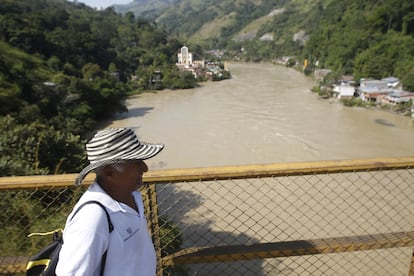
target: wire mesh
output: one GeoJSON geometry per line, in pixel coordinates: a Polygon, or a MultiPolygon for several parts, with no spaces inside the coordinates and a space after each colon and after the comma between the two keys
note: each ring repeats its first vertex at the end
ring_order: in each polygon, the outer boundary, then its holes
{"type": "MultiPolygon", "coordinates": [[[[414,230],[414,197],[413,170],[382,171],[277,177],[163,184],[157,186],[158,210],[160,217],[166,217],[177,225],[183,240],[181,248],[265,243],[269,242],[303,240],[407,231],[414,230]]],[[[186,265],[187,275],[383,275],[408,275],[413,249],[408,247],[379,250],[255,260],[190,265],[186,265]]]]}
{"type": "MultiPolygon", "coordinates": [[[[414,231],[414,169],[397,169],[393,170],[339,173],[201,181],[175,181],[156,185],[156,218],[150,207],[149,198],[145,199],[149,223],[158,223],[156,228],[151,225],[153,237],[160,239],[159,250],[162,258],[186,248],[238,245],[250,245],[277,242],[318,239],[410,231],[414,231]]],[[[372,250],[273,258],[263,258],[258,255],[256,259],[243,260],[243,256],[236,257],[231,261],[221,261],[171,266],[163,266],[159,259],[159,269],[165,275],[403,275],[409,274],[413,251],[412,247],[376,248],[372,250]]],[[[63,227],[67,215],[85,189],[68,187],[56,188],[46,189],[28,189],[0,190],[2,210],[0,214],[2,225],[0,229],[0,274],[17,275],[22,272],[22,263],[50,241],[51,237],[26,237],[28,233],[49,231],[63,227]]]]}

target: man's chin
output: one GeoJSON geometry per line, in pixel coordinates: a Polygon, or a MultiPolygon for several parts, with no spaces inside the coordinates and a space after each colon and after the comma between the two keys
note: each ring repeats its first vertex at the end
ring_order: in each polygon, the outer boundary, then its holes
{"type": "Polygon", "coordinates": [[[137,189],[140,189],[144,188],[145,184],[142,182],[138,182],[137,185],[137,189]]]}

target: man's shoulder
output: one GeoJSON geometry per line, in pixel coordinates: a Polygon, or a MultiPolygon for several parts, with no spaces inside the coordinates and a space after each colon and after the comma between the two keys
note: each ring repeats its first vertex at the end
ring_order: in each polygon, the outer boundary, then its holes
{"type": "Polygon", "coordinates": [[[109,214],[110,213],[111,213],[119,211],[119,204],[111,197],[95,182],[88,189],[81,197],[74,207],[74,210],[87,202],[92,202],[96,201],[100,203],[105,207],[109,214]]]}

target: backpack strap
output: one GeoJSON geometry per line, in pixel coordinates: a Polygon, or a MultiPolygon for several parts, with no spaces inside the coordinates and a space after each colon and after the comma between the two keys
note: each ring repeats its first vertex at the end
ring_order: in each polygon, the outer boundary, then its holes
{"type": "MultiPolygon", "coordinates": [[[[70,219],[71,220],[78,212],[78,211],[86,205],[89,204],[97,204],[105,211],[107,218],[108,222],[109,232],[110,234],[114,229],[114,227],[112,223],[108,212],[105,206],[100,202],[95,200],[90,200],[92,201],[87,201],[80,205],[76,211],[75,211],[70,219]]],[[[101,264],[101,268],[100,275],[103,276],[103,274],[105,267],[107,252],[107,250],[105,250],[104,255],[103,253],[101,264]]]]}
{"type": "Polygon", "coordinates": [[[101,202],[94,200],[89,200],[91,201],[87,201],[80,205],[76,211],[74,213],[71,218],[71,220],[72,220],[74,216],[78,213],[78,211],[86,205],[89,204],[98,204],[105,212],[107,217],[109,228],[109,233],[111,233],[114,229],[114,227],[112,223],[108,212],[106,208],[101,202]]]}

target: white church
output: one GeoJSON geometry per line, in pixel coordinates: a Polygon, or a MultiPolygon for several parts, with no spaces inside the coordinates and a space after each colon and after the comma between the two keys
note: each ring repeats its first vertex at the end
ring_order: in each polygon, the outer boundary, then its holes
{"type": "Polygon", "coordinates": [[[187,71],[191,72],[194,76],[196,78],[200,76],[212,81],[213,75],[220,76],[222,73],[217,62],[207,62],[204,60],[193,60],[193,55],[186,46],[182,46],[177,55],[179,61],[175,64],[180,71],[187,71]]]}
{"type": "Polygon", "coordinates": [[[177,66],[183,66],[188,68],[188,67],[192,66],[193,62],[193,57],[191,52],[189,52],[188,47],[184,46],[183,46],[178,54],[178,59],[177,66]]]}

